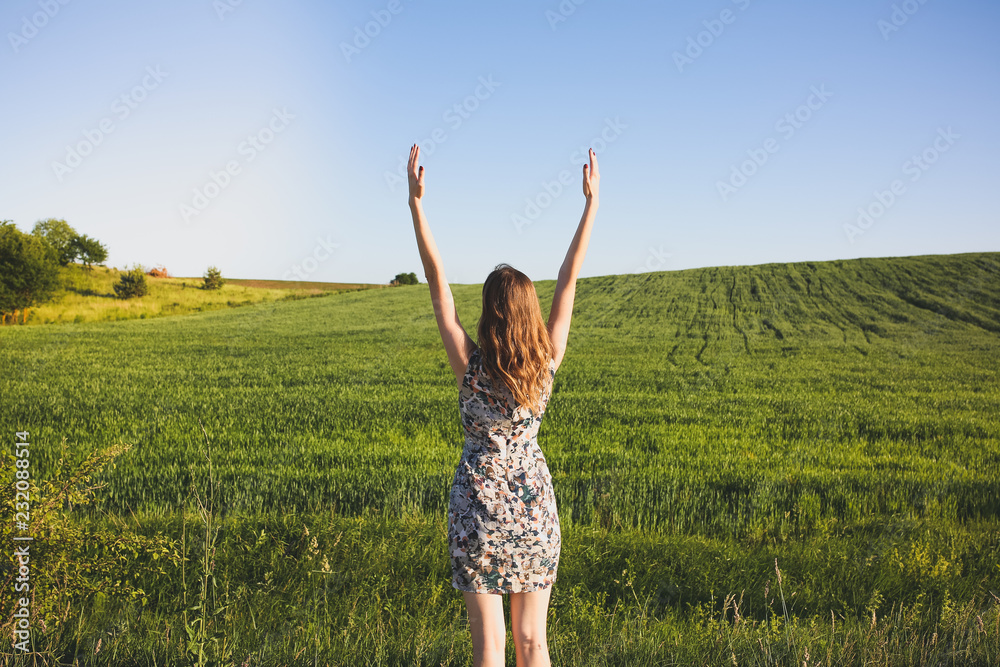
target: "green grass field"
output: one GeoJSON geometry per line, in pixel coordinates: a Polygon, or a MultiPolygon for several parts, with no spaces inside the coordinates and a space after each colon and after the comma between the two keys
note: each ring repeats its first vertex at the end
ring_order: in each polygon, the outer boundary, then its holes
{"type": "MultiPolygon", "coordinates": [[[[1000,637],[1000,253],[966,254],[709,268],[580,280],[569,345],[539,437],[554,479],[564,544],[548,622],[553,665],[997,665],[1000,637]]],[[[74,461],[117,442],[134,445],[102,474],[97,508],[73,516],[95,530],[120,516],[133,531],[174,537],[189,562],[141,583],[148,601],[112,605],[99,596],[78,601],[59,630],[34,630],[39,646],[50,644],[66,664],[188,664],[186,625],[210,607],[190,611],[206,546],[192,494],[214,488],[220,531],[211,546],[211,617],[201,629],[218,664],[471,665],[471,647],[460,593],[451,587],[445,534],[448,490],[462,447],[456,388],[435,324],[426,285],[339,293],[154,319],[0,328],[0,404],[9,432],[30,431],[35,480],[54,474],[64,438],[74,461]]],[[[481,285],[453,286],[461,320],[474,335],[481,285]]],[[[546,315],[555,282],[535,283],[546,315]]]]}

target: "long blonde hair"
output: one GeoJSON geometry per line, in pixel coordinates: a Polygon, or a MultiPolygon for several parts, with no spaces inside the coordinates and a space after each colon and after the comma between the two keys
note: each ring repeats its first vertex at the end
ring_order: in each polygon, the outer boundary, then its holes
{"type": "Polygon", "coordinates": [[[542,318],[539,302],[533,283],[526,275],[506,264],[499,264],[489,275],[483,285],[482,300],[482,312],[477,329],[478,341],[485,369],[492,380],[503,382],[519,406],[527,406],[535,413],[540,406],[541,393],[548,380],[549,363],[552,357],[552,345],[547,327],[542,318]]]}

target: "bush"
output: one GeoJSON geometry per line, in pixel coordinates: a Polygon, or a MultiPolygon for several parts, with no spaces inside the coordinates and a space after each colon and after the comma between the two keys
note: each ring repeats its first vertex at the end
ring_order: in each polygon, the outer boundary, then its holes
{"type": "Polygon", "coordinates": [[[30,500],[30,542],[14,542],[15,526],[12,520],[0,521],[0,540],[6,545],[30,545],[30,590],[19,596],[5,594],[14,589],[17,570],[11,566],[0,578],[5,595],[0,597],[0,632],[8,643],[16,626],[16,600],[25,595],[29,598],[32,623],[37,619],[44,632],[35,636],[36,650],[45,652],[43,638],[51,643],[60,640],[58,628],[71,621],[72,613],[97,598],[119,606],[132,602],[145,606],[150,596],[139,584],[169,574],[164,567],[177,568],[183,561],[175,542],[160,534],[150,537],[135,532],[119,519],[113,519],[114,527],[97,527],[74,520],[71,515],[74,506],[88,505],[96,500],[95,491],[103,487],[94,480],[108,464],[131,448],[130,444],[113,445],[90,455],[77,466],[70,465],[64,438],[61,456],[54,471],[38,485],[37,468],[22,468],[16,461],[36,463],[35,457],[16,457],[9,451],[3,453],[0,468],[4,483],[0,503],[5,516],[15,518],[16,502],[16,471],[26,472],[30,500]]]}
{"type": "Polygon", "coordinates": [[[122,274],[118,282],[113,285],[113,289],[119,298],[125,299],[145,296],[148,292],[148,286],[146,274],[142,267],[137,265],[132,269],[122,274]]]}
{"type": "Polygon", "coordinates": [[[398,273],[391,282],[392,285],[415,285],[420,284],[415,273],[410,272],[408,273],[398,273]]]}
{"type": "Polygon", "coordinates": [[[214,266],[210,266],[204,276],[204,289],[211,290],[221,289],[225,282],[220,270],[214,266]]]}

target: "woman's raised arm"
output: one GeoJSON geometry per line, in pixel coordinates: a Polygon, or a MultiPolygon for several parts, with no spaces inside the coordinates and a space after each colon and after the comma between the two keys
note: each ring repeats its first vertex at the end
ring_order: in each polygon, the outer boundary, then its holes
{"type": "Polygon", "coordinates": [[[418,173],[419,147],[415,144],[411,149],[408,166],[409,202],[420,256],[430,290],[433,307],[440,334],[444,343],[449,361],[459,385],[461,386],[471,353],[475,345],[460,322],[451,291],[446,279],[442,261],[423,211],[422,200],[424,189],[424,167],[420,165],[418,173]]]}
{"type": "Polygon", "coordinates": [[[595,152],[591,148],[589,152],[590,164],[583,165],[583,189],[586,201],[582,217],[559,272],[548,323],[548,328],[553,348],[553,358],[558,369],[565,353],[575,297],[576,281],[588,247],[591,230],[599,204],[599,186],[600,176],[595,152]]]}

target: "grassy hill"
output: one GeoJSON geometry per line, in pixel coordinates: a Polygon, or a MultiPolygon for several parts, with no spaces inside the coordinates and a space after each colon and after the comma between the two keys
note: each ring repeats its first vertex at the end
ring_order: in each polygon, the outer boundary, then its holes
{"type": "Polygon", "coordinates": [[[50,301],[30,309],[26,324],[77,323],[100,321],[112,321],[184,314],[289,299],[296,299],[354,290],[381,287],[385,285],[327,283],[300,281],[226,279],[226,283],[220,290],[205,290],[201,288],[204,282],[201,277],[189,278],[176,277],[162,278],[148,277],[149,294],[141,298],[119,299],[113,289],[122,272],[116,269],[102,266],[86,268],[77,263],[59,269],[64,287],[50,301]]]}
{"type": "MultiPolygon", "coordinates": [[[[1000,649],[1000,431],[1000,253],[963,254],[706,268],[580,280],[567,354],[538,438],[554,480],[564,540],[549,637],[556,664],[727,664],[796,664],[851,664],[990,664],[1000,649]]],[[[304,645],[332,664],[361,664],[376,653],[388,664],[467,664],[463,603],[451,585],[443,512],[462,444],[456,389],[437,331],[425,284],[143,320],[0,329],[0,409],[14,429],[31,430],[36,476],[51,474],[64,437],[76,457],[122,440],[135,445],[103,479],[102,510],[133,516],[143,529],[181,536],[179,508],[208,483],[207,434],[217,497],[228,518],[216,555],[218,585],[233,591],[225,622],[234,641],[262,659],[290,661],[304,645]],[[265,656],[259,638],[264,631],[276,638],[265,656]]],[[[165,656],[164,624],[180,635],[180,574],[149,583],[154,609],[122,645],[165,656]]],[[[455,285],[453,289],[462,322],[472,334],[479,314],[481,285],[455,285]]],[[[90,629],[131,613],[87,606],[90,629]]],[[[535,283],[546,314],[555,283],[535,283]]]]}

